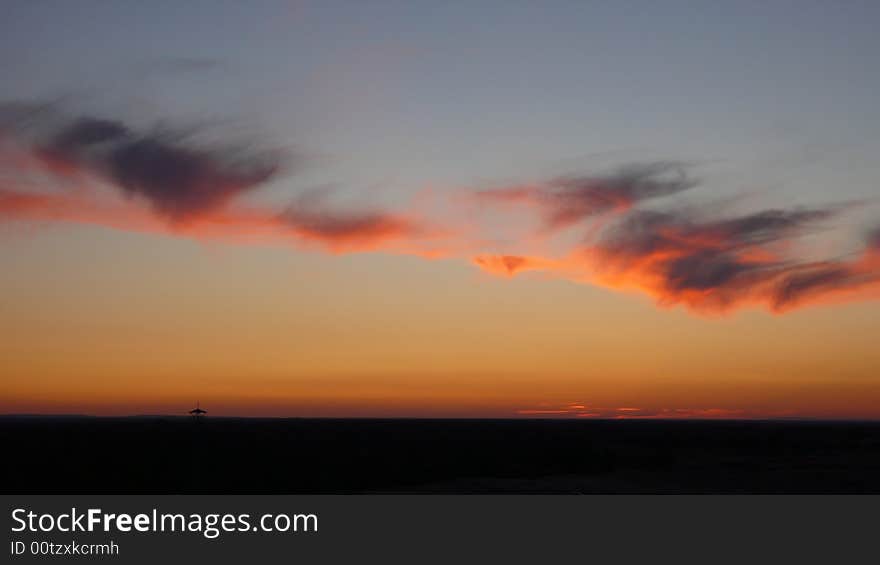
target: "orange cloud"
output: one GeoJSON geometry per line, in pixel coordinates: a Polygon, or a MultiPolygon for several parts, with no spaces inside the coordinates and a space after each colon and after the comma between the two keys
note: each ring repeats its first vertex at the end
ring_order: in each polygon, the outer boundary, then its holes
{"type": "Polygon", "coordinates": [[[771,210],[722,219],[701,219],[678,214],[637,213],[629,216],[601,239],[582,250],[584,260],[590,264],[596,280],[612,288],[633,287],[651,294],[659,303],[668,305],[683,304],[695,310],[720,312],[755,303],[778,313],[832,295],[864,292],[880,283],[880,273],[873,259],[872,243],[867,245],[863,256],[852,260],[803,261],[782,252],[798,236],[810,232],[838,213],[835,208],[815,209],[771,210]]]}
{"type": "Polygon", "coordinates": [[[607,288],[645,292],[663,306],[682,305],[696,312],[715,313],[755,305],[780,313],[804,305],[847,300],[875,299],[880,293],[880,234],[870,234],[862,251],[846,258],[803,259],[793,250],[799,237],[817,232],[842,213],[844,206],[774,209],[727,216],[708,215],[690,207],[662,210],[645,206],[698,187],[684,164],[673,162],[631,164],[605,175],[576,175],[488,190],[468,190],[469,197],[410,212],[346,209],[327,205],[322,195],[306,194],[281,210],[248,206],[242,198],[278,176],[283,169],[280,152],[237,145],[212,146],[195,142],[192,136],[156,130],[140,131],[118,121],[85,116],[71,117],[50,106],[0,105],[0,219],[7,221],[71,222],[237,243],[308,245],[336,253],[370,251],[468,259],[487,273],[507,278],[533,271],[607,288]],[[507,221],[511,206],[538,217],[538,228],[507,221]],[[569,238],[577,228],[581,237],[569,238]]]}
{"type": "MultiPolygon", "coordinates": [[[[281,152],[241,145],[196,143],[192,131],[186,134],[165,130],[138,131],[119,121],[85,116],[73,117],[50,105],[0,104],[0,170],[6,178],[18,179],[20,187],[0,186],[0,219],[10,221],[64,222],[94,224],[120,229],[152,232],[237,243],[297,243],[318,246],[336,253],[380,250],[422,253],[411,247],[410,241],[431,234],[414,217],[382,211],[342,210],[325,206],[319,197],[301,198],[282,211],[243,205],[240,197],[259,188],[282,172],[281,152]]],[[[424,255],[438,251],[425,249],[424,255]]]]}
{"type": "Polygon", "coordinates": [[[569,418],[620,419],[759,419],[791,416],[791,412],[753,412],[738,408],[721,408],[717,407],[703,408],[655,408],[620,407],[614,408],[589,406],[581,404],[574,404],[567,406],[561,406],[557,408],[523,409],[516,410],[516,414],[523,416],[569,418]]]}
{"type": "Polygon", "coordinates": [[[549,259],[537,257],[531,257],[512,255],[479,255],[472,258],[472,262],[483,270],[491,274],[501,276],[513,276],[521,272],[553,269],[556,262],[549,259]]]}
{"type": "Polygon", "coordinates": [[[106,201],[86,192],[76,194],[30,193],[0,189],[0,221],[60,222],[99,225],[121,230],[168,234],[173,236],[240,244],[315,244],[335,252],[353,252],[374,250],[386,247],[392,250],[395,241],[404,239],[415,229],[412,223],[402,217],[378,214],[353,219],[343,213],[338,220],[330,214],[323,219],[331,224],[322,225],[292,220],[290,216],[281,215],[270,210],[242,207],[219,209],[181,221],[170,222],[132,203],[106,201]],[[334,222],[342,222],[344,226],[329,227],[334,222]]]}
{"type": "Polygon", "coordinates": [[[649,294],[662,306],[683,305],[696,312],[721,313],[746,306],[762,306],[774,312],[782,313],[803,305],[839,301],[877,298],[880,287],[880,246],[876,232],[868,236],[863,251],[851,259],[841,258],[817,261],[801,260],[789,250],[799,236],[816,231],[841,211],[836,207],[818,209],[769,210],[725,218],[704,218],[693,212],[662,213],[633,210],[624,214],[612,225],[561,257],[502,255],[479,255],[472,260],[477,266],[494,275],[509,277],[528,271],[543,271],[551,275],[620,290],[633,290],[649,294]]]}

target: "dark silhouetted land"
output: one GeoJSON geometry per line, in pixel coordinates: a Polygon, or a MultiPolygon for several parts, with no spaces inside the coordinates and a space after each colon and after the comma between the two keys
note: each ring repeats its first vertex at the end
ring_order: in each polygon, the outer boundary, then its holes
{"type": "Polygon", "coordinates": [[[209,417],[200,421],[171,417],[111,418],[63,417],[0,417],[0,444],[3,448],[2,491],[25,493],[349,493],[380,492],[471,493],[880,493],[880,423],[846,422],[481,420],[226,419],[209,417]]]}

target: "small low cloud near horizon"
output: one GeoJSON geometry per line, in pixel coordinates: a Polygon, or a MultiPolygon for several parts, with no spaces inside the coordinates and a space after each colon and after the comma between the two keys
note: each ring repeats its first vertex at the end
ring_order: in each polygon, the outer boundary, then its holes
{"type": "Polygon", "coordinates": [[[2,330],[14,375],[3,386],[8,405],[62,410],[67,396],[82,406],[107,406],[139,391],[165,407],[171,399],[145,390],[153,378],[167,385],[170,396],[204,389],[217,403],[249,413],[261,404],[326,414],[516,414],[561,410],[566,417],[684,417],[845,416],[876,417],[876,352],[870,344],[880,303],[880,125],[876,104],[877,6],[868,2],[655,4],[498,2],[431,5],[256,2],[249,5],[155,7],[56,2],[15,3],[2,9],[0,43],[0,257],[11,273],[0,285],[5,302],[2,330]],[[603,408],[540,407],[535,399],[580,396],[603,408]]]}

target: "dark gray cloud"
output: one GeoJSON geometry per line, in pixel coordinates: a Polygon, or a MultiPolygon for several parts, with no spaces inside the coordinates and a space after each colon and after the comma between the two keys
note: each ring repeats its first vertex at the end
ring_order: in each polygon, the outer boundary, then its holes
{"type": "Polygon", "coordinates": [[[820,222],[831,219],[839,210],[836,206],[822,209],[794,209],[786,210],[774,209],[762,211],[715,223],[705,224],[696,228],[697,232],[702,231],[705,237],[720,237],[737,244],[746,245],[754,245],[771,242],[794,235],[806,229],[816,228],[820,222]]]}
{"type": "Polygon", "coordinates": [[[330,242],[357,241],[367,243],[371,241],[402,236],[410,232],[413,227],[408,220],[391,214],[380,212],[332,212],[312,206],[299,204],[290,207],[280,216],[285,224],[304,236],[330,242]]]}
{"type": "Polygon", "coordinates": [[[682,210],[671,212],[649,211],[632,211],[608,231],[603,240],[603,247],[619,254],[624,258],[640,256],[661,251],[677,251],[688,247],[698,251],[725,252],[768,243],[795,236],[819,227],[823,221],[831,219],[839,210],[835,206],[823,209],[766,210],[725,219],[708,219],[701,217],[700,213],[692,210],[682,210]]]}
{"type": "MultiPolygon", "coordinates": [[[[659,212],[655,211],[632,211],[611,227],[591,249],[602,267],[630,273],[638,280],[651,281],[660,300],[667,302],[684,301],[696,306],[722,308],[747,298],[766,299],[774,309],[784,309],[806,299],[831,291],[858,287],[878,280],[877,267],[863,258],[814,262],[799,261],[790,255],[788,248],[795,238],[822,229],[826,223],[841,211],[841,207],[830,206],[825,208],[773,209],[727,218],[707,218],[694,211],[659,212]]],[[[876,234],[871,234],[866,241],[867,248],[871,249],[876,234]]]]}
{"type": "Polygon", "coordinates": [[[868,233],[866,239],[870,248],[876,252],[880,252],[880,227],[877,227],[868,233]]]}
{"type": "Polygon", "coordinates": [[[794,269],[783,276],[778,283],[772,298],[775,308],[783,308],[789,305],[794,304],[807,297],[832,290],[855,286],[872,280],[870,274],[856,272],[851,266],[843,264],[830,264],[826,265],[811,266],[794,269]]]}
{"type": "Polygon", "coordinates": [[[238,145],[212,145],[196,143],[192,131],[186,134],[173,132],[169,129],[139,131],[119,121],[88,116],[70,117],[50,105],[19,104],[0,105],[0,129],[20,143],[29,146],[35,155],[45,160],[53,169],[71,174],[88,173],[100,176],[126,194],[141,197],[150,203],[157,213],[173,221],[182,221],[218,207],[234,197],[258,187],[279,173],[281,166],[281,151],[238,145]]]}
{"type": "Polygon", "coordinates": [[[676,291],[693,290],[702,291],[727,287],[731,285],[757,281],[773,273],[779,266],[771,263],[743,260],[727,253],[718,253],[714,251],[695,251],[666,262],[662,270],[668,288],[676,291]]]}
{"type": "Polygon", "coordinates": [[[688,175],[686,165],[680,162],[664,161],[649,163],[636,163],[625,165],[609,175],[599,176],[576,176],[560,177],[535,186],[506,188],[479,192],[478,196],[483,200],[494,201],[520,202],[536,207],[543,216],[545,228],[551,230],[564,228],[595,215],[614,210],[627,210],[642,201],[671,195],[697,186],[697,181],[688,175]]]}
{"type": "Polygon", "coordinates": [[[856,259],[848,261],[839,260],[793,266],[781,277],[776,286],[773,298],[774,305],[779,309],[795,304],[806,299],[837,290],[860,288],[880,282],[880,227],[866,233],[864,252],[856,259]]]}
{"type": "Polygon", "coordinates": [[[122,124],[115,121],[84,117],[76,120],[51,139],[50,145],[45,149],[63,155],[77,152],[96,144],[120,139],[130,135],[129,130],[122,124]]]}

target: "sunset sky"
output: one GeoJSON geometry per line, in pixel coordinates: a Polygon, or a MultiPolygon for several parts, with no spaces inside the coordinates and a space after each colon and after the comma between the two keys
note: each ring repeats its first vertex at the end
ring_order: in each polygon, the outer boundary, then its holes
{"type": "Polygon", "coordinates": [[[181,414],[199,401],[213,415],[294,416],[785,418],[880,418],[880,142],[879,3],[868,1],[672,2],[486,2],[2,2],[0,14],[0,413],[181,414]]]}

